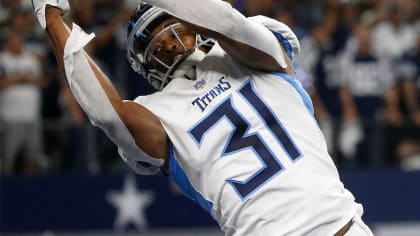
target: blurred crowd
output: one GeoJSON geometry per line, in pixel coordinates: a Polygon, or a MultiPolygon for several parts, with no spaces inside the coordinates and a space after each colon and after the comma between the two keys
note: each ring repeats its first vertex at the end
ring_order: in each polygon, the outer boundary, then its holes
{"type": "MultiPolygon", "coordinates": [[[[312,98],[315,108],[316,118],[329,146],[330,152],[339,169],[384,168],[400,168],[408,171],[420,169],[420,0],[322,0],[318,1],[302,0],[230,0],[232,5],[247,16],[264,15],[275,18],[289,25],[301,40],[301,54],[294,61],[296,74],[312,98]]],[[[91,125],[73,97],[55,62],[53,51],[46,36],[34,18],[30,1],[24,0],[1,0],[0,10],[0,174],[87,173],[93,174],[106,171],[119,171],[126,168],[118,155],[116,148],[101,131],[91,125]]],[[[154,91],[148,84],[132,71],[125,58],[126,31],[128,20],[137,3],[135,0],[120,1],[116,0],[71,0],[73,20],[88,32],[94,32],[97,36],[87,49],[119,90],[122,97],[128,100],[154,91]]]]}

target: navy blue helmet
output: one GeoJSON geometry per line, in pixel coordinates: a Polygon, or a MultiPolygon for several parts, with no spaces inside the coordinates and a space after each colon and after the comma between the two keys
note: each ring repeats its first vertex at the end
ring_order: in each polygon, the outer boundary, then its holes
{"type": "Polygon", "coordinates": [[[151,37],[151,34],[156,27],[163,22],[173,17],[161,9],[160,9],[144,3],[140,3],[130,20],[128,27],[127,56],[129,62],[134,71],[142,75],[155,89],[160,90],[172,79],[172,75],[182,62],[186,60],[196,49],[200,47],[204,48],[211,47],[214,43],[212,39],[204,39],[200,34],[195,34],[195,46],[192,48],[187,48],[182,41],[179,34],[181,26],[180,22],[175,20],[162,28],[158,33],[151,37]],[[157,50],[151,46],[165,32],[173,35],[177,39],[180,46],[184,49],[169,62],[165,62],[159,59],[155,54],[157,50]]]}

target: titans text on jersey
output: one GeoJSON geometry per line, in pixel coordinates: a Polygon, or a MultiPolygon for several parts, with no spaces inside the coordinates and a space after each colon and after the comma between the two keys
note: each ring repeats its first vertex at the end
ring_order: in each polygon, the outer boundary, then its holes
{"type": "Polygon", "coordinates": [[[192,105],[198,107],[202,113],[206,108],[212,102],[214,98],[226,91],[230,89],[231,87],[230,83],[226,80],[224,76],[223,76],[219,79],[219,83],[212,89],[201,97],[197,97],[196,99],[192,101],[192,105]]]}

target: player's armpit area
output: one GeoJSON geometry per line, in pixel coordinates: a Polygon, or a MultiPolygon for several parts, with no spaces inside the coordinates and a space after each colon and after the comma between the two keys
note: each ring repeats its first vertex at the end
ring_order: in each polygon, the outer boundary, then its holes
{"type": "Polygon", "coordinates": [[[123,104],[125,112],[123,120],[128,129],[132,135],[137,145],[145,152],[149,155],[153,157],[165,160],[166,164],[169,156],[169,147],[168,138],[159,118],[151,112],[141,105],[131,101],[124,101],[123,104]]]}

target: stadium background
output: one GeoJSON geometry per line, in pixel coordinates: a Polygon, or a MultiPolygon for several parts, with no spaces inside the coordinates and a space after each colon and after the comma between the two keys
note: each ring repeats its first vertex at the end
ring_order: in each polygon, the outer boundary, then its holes
{"type": "MultiPolygon", "coordinates": [[[[398,235],[407,236],[420,235],[420,131],[419,93],[420,83],[420,0],[328,0],[320,1],[232,0],[233,6],[248,16],[260,14],[275,17],[291,25],[302,42],[303,58],[297,58],[296,67],[305,87],[313,98],[317,112],[317,118],[330,143],[330,152],[339,169],[343,182],[356,195],[356,200],[364,205],[365,213],[364,218],[378,236],[398,235]],[[341,66],[332,62],[339,60],[344,52],[351,51],[353,40],[364,40],[360,24],[369,28],[372,47],[369,68],[376,71],[382,58],[391,63],[391,70],[378,75],[391,81],[378,81],[382,89],[363,94],[358,86],[343,78],[347,71],[333,69],[341,66]],[[342,108],[348,105],[338,94],[349,91],[358,112],[356,125],[346,121],[346,110],[342,108]],[[391,25],[395,17],[400,17],[399,30],[386,34],[386,24],[391,25]],[[354,143],[352,133],[340,128],[347,126],[351,131],[360,130],[365,134],[354,143]],[[389,94],[399,94],[400,99],[394,109],[390,109],[389,94]],[[396,122],[395,109],[402,118],[396,122]],[[415,100],[414,105],[407,102],[415,100]]],[[[1,170],[0,183],[0,235],[70,236],[75,235],[222,235],[209,215],[196,204],[184,197],[166,176],[134,176],[118,157],[115,146],[96,128],[92,127],[72,98],[64,81],[59,74],[48,41],[33,16],[29,0],[2,0],[0,7],[0,42],[2,54],[5,50],[5,42],[11,31],[19,32],[24,40],[24,50],[36,56],[42,63],[45,86],[39,89],[41,96],[38,122],[42,124],[42,157],[36,160],[27,160],[22,152],[18,153],[12,171],[1,170]]],[[[94,31],[98,37],[88,49],[110,76],[124,98],[131,99],[139,95],[152,92],[151,87],[130,69],[125,57],[126,23],[136,1],[98,0],[93,1],[73,0],[73,16],[76,22],[89,32],[94,31]]],[[[4,138],[0,121],[0,158],[3,162],[4,138]]],[[[356,63],[359,57],[353,56],[346,68],[357,70],[356,63]]],[[[364,74],[367,79],[374,80],[379,76],[364,74]]],[[[369,81],[362,81],[361,87],[366,87],[369,81]]],[[[4,75],[0,63],[0,76],[4,75]]],[[[3,91],[0,87],[0,100],[3,91]]]]}

